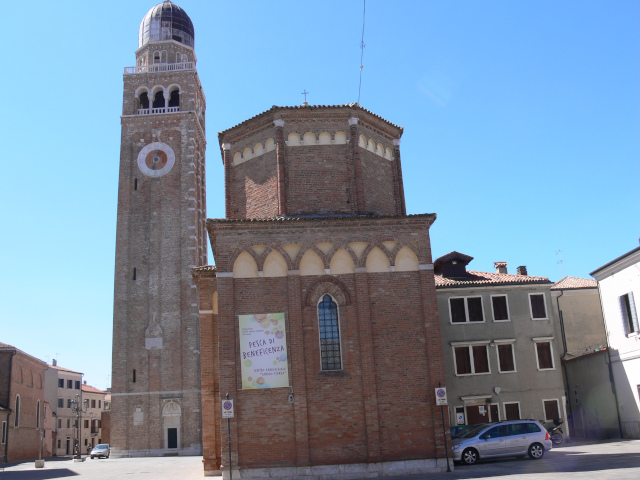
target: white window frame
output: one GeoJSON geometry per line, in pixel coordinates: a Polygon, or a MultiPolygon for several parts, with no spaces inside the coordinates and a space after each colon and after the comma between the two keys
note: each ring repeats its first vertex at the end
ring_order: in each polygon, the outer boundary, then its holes
{"type": "Polygon", "coordinates": [[[510,401],[508,402],[503,402],[503,417],[504,421],[507,421],[506,406],[508,405],[517,404],[518,406],[518,410],[520,419],[522,419],[522,412],[520,404],[520,401],[510,401]]]}
{"type": "Polygon", "coordinates": [[[454,296],[448,297],[447,301],[449,308],[449,312],[450,324],[455,325],[479,324],[486,323],[486,320],[484,312],[484,303],[482,295],[469,295],[465,296],[454,296]],[[477,321],[471,322],[469,319],[468,298],[480,298],[481,302],[482,321],[478,322],[477,321]],[[450,301],[453,299],[464,299],[465,315],[465,322],[453,322],[451,305],[450,301]]]}
{"type": "Polygon", "coordinates": [[[532,339],[534,343],[534,353],[536,360],[537,371],[550,371],[555,370],[556,366],[555,365],[554,355],[553,344],[554,337],[537,337],[532,339]],[[540,368],[537,346],[538,343],[549,343],[550,347],[550,352],[551,358],[552,368],[543,368],[545,369],[540,368]]]}
{"type": "Polygon", "coordinates": [[[548,308],[546,304],[546,294],[542,292],[530,292],[529,294],[528,292],[529,306],[530,316],[531,320],[536,321],[542,321],[549,320],[549,312],[548,308]],[[533,316],[533,312],[531,298],[531,297],[535,295],[538,296],[538,295],[542,295],[545,311],[545,317],[535,318],[533,316]]]}
{"type": "MultiPolygon", "coordinates": [[[[545,402],[548,402],[555,401],[557,405],[558,414],[561,415],[562,412],[561,407],[560,400],[557,398],[551,398],[549,399],[542,399],[543,417],[546,417],[546,413],[545,402]]],[[[545,421],[551,421],[555,419],[552,419],[544,418],[545,421]]]]}
{"type": "Polygon", "coordinates": [[[489,403],[489,419],[492,423],[501,421],[500,416],[501,416],[500,411],[500,404],[498,403],[489,403]],[[492,405],[496,405],[497,407],[498,417],[500,418],[496,419],[492,419],[491,416],[491,408],[490,408],[492,405]]]}
{"type": "Polygon", "coordinates": [[[510,374],[517,373],[517,367],[514,346],[516,339],[503,339],[501,340],[494,340],[496,353],[496,358],[497,362],[498,372],[502,374],[510,374]],[[504,345],[506,344],[511,345],[511,349],[514,368],[514,370],[510,371],[502,371],[500,367],[500,356],[498,346],[500,345],[504,345]]]}
{"type": "Polygon", "coordinates": [[[501,295],[495,294],[497,295],[490,295],[491,305],[492,316],[493,322],[510,322],[511,320],[509,307],[508,296],[507,294],[499,294],[501,295]],[[504,297],[505,299],[506,306],[507,312],[507,319],[497,320],[495,318],[495,314],[493,304],[493,298],[496,297],[504,297]]]}
{"type": "Polygon", "coordinates": [[[329,372],[344,371],[344,351],[342,345],[343,335],[343,331],[341,327],[341,322],[340,305],[334,296],[327,292],[320,295],[316,305],[316,322],[318,330],[318,348],[319,358],[318,356],[320,372],[329,372]],[[325,295],[329,295],[334,303],[336,304],[337,310],[338,329],[339,335],[340,359],[340,369],[323,370],[322,365],[322,350],[320,330],[319,306],[325,295]]]}
{"type": "MultiPolygon", "coordinates": [[[[454,363],[454,371],[456,376],[461,377],[477,375],[491,375],[491,368],[490,355],[488,351],[488,347],[490,342],[491,341],[487,340],[486,341],[464,342],[451,342],[452,352],[454,363]],[[469,351],[472,373],[464,374],[457,374],[457,365],[455,348],[465,347],[464,346],[468,347],[469,351]],[[483,372],[475,373],[475,365],[472,346],[477,346],[479,345],[484,345],[487,354],[488,372],[483,372]]],[[[465,417],[466,415],[466,408],[465,410],[465,417]]]]}

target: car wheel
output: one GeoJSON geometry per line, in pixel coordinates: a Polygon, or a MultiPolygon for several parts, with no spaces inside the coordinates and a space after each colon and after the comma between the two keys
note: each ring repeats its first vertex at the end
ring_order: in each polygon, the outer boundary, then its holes
{"type": "Polygon", "coordinates": [[[544,454],[544,448],[541,444],[537,443],[533,443],[535,444],[531,444],[528,450],[528,454],[531,459],[537,460],[542,458],[544,454]]]}
{"type": "Polygon", "coordinates": [[[110,456],[110,454],[107,454],[106,456],[107,460],[110,456]]]}
{"type": "Polygon", "coordinates": [[[93,459],[94,459],[94,458],[93,454],[90,458],[93,459]]]}
{"type": "Polygon", "coordinates": [[[462,456],[462,462],[467,465],[472,465],[476,463],[478,459],[478,453],[475,449],[471,448],[468,448],[463,451],[462,456]]]}

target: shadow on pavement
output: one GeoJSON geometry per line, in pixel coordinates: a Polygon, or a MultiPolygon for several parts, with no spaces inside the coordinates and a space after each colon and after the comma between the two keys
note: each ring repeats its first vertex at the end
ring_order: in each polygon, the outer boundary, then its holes
{"type": "Polygon", "coordinates": [[[561,473],[591,472],[608,471],[625,468],[640,468],[640,453],[617,453],[607,454],[589,453],[578,451],[569,451],[563,452],[560,448],[547,453],[543,459],[538,460],[507,458],[508,459],[482,461],[473,466],[456,465],[454,471],[449,473],[421,474],[385,477],[385,480],[419,480],[423,479],[436,480],[445,480],[468,479],[492,477],[505,477],[523,475],[539,475],[561,473]]]}
{"type": "Polygon", "coordinates": [[[66,468],[46,469],[18,471],[10,471],[0,472],[0,480],[7,480],[14,479],[23,480],[41,480],[61,478],[76,476],[80,474],[66,468]]]}

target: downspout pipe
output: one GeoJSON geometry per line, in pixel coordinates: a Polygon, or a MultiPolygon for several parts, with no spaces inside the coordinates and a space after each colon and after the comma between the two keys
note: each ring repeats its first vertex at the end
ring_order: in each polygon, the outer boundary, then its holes
{"type": "MultiPolygon", "coordinates": [[[[561,359],[562,370],[565,382],[567,401],[570,418],[570,428],[571,432],[575,432],[573,416],[573,410],[569,377],[567,371],[566,365],[561,359]]],[[[559,300],[564,294],[564,290],[560,288],[560,294],[556,298],[560,326],[563,351],[563,357],[567,352],[567,346],[565,329],[562,309],[561,309],[559,300]]]]}

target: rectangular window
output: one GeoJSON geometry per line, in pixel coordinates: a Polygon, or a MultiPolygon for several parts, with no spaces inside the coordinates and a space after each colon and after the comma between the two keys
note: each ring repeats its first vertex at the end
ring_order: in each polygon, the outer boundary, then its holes
{"type": "Polygon", "coordinates": [[[455,297],[449,299],[450,309],[450,317],[451,323],[483,322],[484,322],[482,299],[481,297],[455,297]]]}
{"type": "Polygon", "coordinates": [[[512,403],[504,403],[505,419],[508,420],[520,420],[520,415],[519,404],[517,401],[512,403]]]}
{"type": "Polygon", "coordinates": [[[64,379],[60,378],[59,380],[58,378],[58,387],[60,388],[64,388],[64,379]]]}
{"type": "Polygon", "coordinates": [[[71,420],[69,419],[67,419],[66,426],[66,428],[71,428],[71,420]]]}
{"type": "Polygon", "coordinates": [[[71,405],[72,401],[69,397],[67,400],[67,408],[71,408],[71,405]]]}
{"type": "Polygon", "coordinates": [[[552,420],[559,419],[560,417],[558,401],[556,398],[552,400],[544,400],[543,403],[544,404],[545,420],[552,420]]]}
{"type": "Polygon", "coordinates": [[[93,399],[91,401],[91,408],[95,408],[96,406],[96,401],[97,400],[93,399]]]}
{"type": "Polygon", "coordinates": [[[80,390],[81,386],[81,382],[78,380],[76,380],[75,383],[75,388],[76,390],[80,390]]]}
{"type": "Polygon", "coordinates": [[[638,320],[634,300],[633,294],[634,293],[630,292],[626,294],[619,297],[620,301],[620,305],[624,326],[625,333],[629,334],[634,333],[638,333],[640,329],[639,328],[638,320]]]}
{"type": "Polygon", "coordinates": [[[57,441],[57,448],[60,449],[61,447],[61,441],[59,438],[57,441]]]}
{"type": "Polygon", "coordinates": [[[73,387],[73,380],[69,380],[71,379],[67,380],[67,389],[72,389],[73,387]]]}
{"type": "Polygon", "coordinates": [[[537,356],[538,370],[554,369],[554,365],[553,360],[551,343],[547,341],[540,341],[535,343],[537,356]]]}
{"type": "Polygon", "coordinates": [[[516,370],[512,343],[505,343],[503,344],[497,344],[497,347],[499,370],[500,373],[509,372],[515,372],[516,370]]]}
{"type": "Polygon", "coordinates": [[[64,406],[64,399],[60,397],[58,399],[58,406],[59,408],[63,408],[64,406]]]}
{"type": "Polygon", "coordinates": [[[468,375],[490,373],[487,350],[487,344],[481,344],[479,345],[472,345],[454,346],[454,359],[456,367],[456,375],[468,375]]]}
{"type": "Polygon", "coordinates": [[[101,408],[102,407],[101,402],[101,400],[98,400],[98,408],[101,408]]]}
{"type": "Polygon", "coordinates": [[[84,420],[84,428],[89,428],[89,420],[84,420]]]}
{"type": "Polygon", "coordinates": [[[58,429],[61,429],[62,427],[62,419],[58,419],[58,429]]]}
{"type": "Polygon", "coordinates": [[[7,427],[7,423],[8,422],[4,421],[2,423],[1,441],[0,443],[4,444],[6,443],[7,427]]]}
{"type": "Polygon", "coordinates": [[[530,306],[531,318],[535,320],[540,320],[549,318],[547,316],[545,298],[544,294],[533,294],[529,293],[530,306]]]}
{"type": "Polygon", "coordinates": [[[497,296],[491,296],[492,303],[493,317],[494,321],[510,321],[508,310],[507,296],[503,295],[497,296]]]}

